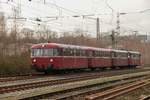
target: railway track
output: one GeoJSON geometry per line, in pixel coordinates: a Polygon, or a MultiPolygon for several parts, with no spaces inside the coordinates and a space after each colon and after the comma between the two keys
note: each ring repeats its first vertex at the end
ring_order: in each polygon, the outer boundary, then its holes
{"type": "Polygon", "coordinates": [[[92,76],[76,78],[67,79],[59,80],[43,82],[27,84],[16,85],[5,87],[0,87],[0,95],[1,93],[0,98],[4,97],[2,96],[6,96],[6,97],[13,94],[15,96],[17,96],[19,93],[19,97],[17,97],[17,99],[28,98],[28,97],[32,97],[45,94],[54,93],[60,91],[68,90],[72,89],[77,88],[88,86],[95,85],[103,83],[112,81],[116,81],[124,79],[135,78],[138,76],[138,77],[142,77],[150,73],[150,72],[140,72],[138,73],[133,73],[122,75],[113,76],[105,77],[92,76]],[[21,95],[23,92],[23,98],[21,95]]]}
{"type": "Polygon", "coordinates": [[[136,81],[132,83],[130,83],[123,85],[112,88],[105,91],[101,92],[86,96],[85,99],[88,100],[98,100],[96,99],[103,100],[110,100],[116,97],[126,93],[134,90],[144,86],[150,84],[150,79],[144,79],[140,81],[136,81]]]}
{"type": "MultiPolygon", "coordinates": [[[[64,91],[57,94],[48,95],[46,98],[46,99],[59,100],[64,99],[71,100],[69,99],[75,100],[73,99],[77,100],[79,96],[80,99],[78,100],[85,100],[86,97],[84,95],[90,94],[94,92],[95,94],[95,91],[98,91],[106,89],[111,88],[114,86],[115,87],[119,85],[127,84],[133,82],[137,81],[142,80],[142,78],[144,79],[144,77],[142,77],[141,78],[137,78],[129,79],[122,81],[118,81],[107,83],[108,82],[98,85],[90,86],[81,88],[75,89],[68,91],[64,91]]],[[[102,100],[101,98],[100,100],[102,100]]]]}
{"type": "Polygon", "coordinates": [[[97,73],[101,73],[101,75],[106,74],[112,73],[113,74],[115,72],[119,73],[117,72],[129,73],[133,71],[134,72],[138,72],[143,71],[150,70],[150,69],[146,69],[139,68],[135,69],[125,69],[121,70],[123,69],[119,70],[111,70],[97,71],[91,72],[85,71],[83,72],[73,73],[61,74],[63,73],[59,74],[52,74],[46,75],[39,73],[33,74],[29,74],[14,76],[6,76],[2,77],[1,75],[0,79],[0,83],[5,82],[15,81],[22,80],[32,79],[46,77],[51,77],[55,76],[53,77],[57,76],[59,76],[57,77],[62,76],[67,78],[69,76],[74,77],[89,74],[91,75],[97,73]]]}
{"type": "Polygon", "coordinates": [[[146,96],[144,96],[139,100],[150,100],[150,95],[146,96]]]}
{"type": "Polygon", "coordinates": [[[78,81],[86,80],[95,78],[104,77],[110,76],[114,75],[114,76],[117,75],[119,75],[129,73],[133,73],[133,70],[128,70],[124,71],[118,71],[118,72],[117,74],[115,70],[115,75],[114,74],[114,72],[107,74],[109,73],[90,73],[89,75],[85,75],[85,74],[80,76],[79,77],[77,73],[77,76],[74,75],[70,77],[65,78],[67,77],[61,79],[61,78],[57,80],[41,80],[34,82],[24,83],[23,81],[23,84],[15,84],[11,85],[13,84],[5,85],[7,84],[3,85],[0,85],[0,94],[8,93],[14,91],[12,92],[17,91],[29,89],[40,87],[49,86],[54,85],[67,83],[71,82],[78,81]]]}
{"type": "MultiPolygon", "coordinates": [[[[33,80],[37,80],[38,81],[33,81],[29,80],[29,79],[24,81],[24,80],[20,82],[17,81],[16,85],[15,82],[13,85],[12,83],[6,84],[6,83],[3,85],[0,84],[0,94],[8,93],[14,91],[19,91],[29,89],[40,87],[48,86],[53,85],[67,83],[77,81],[92,79],[94,78],[105,77],[114,75],[115,72],[115,75],[119,75],[129,73],[134,73],[134,70],[125,70],[123,71],[114,71],[116,72],[112,71],[111,74],[109,71],[109,75],[107,72],[103,73],[89,73],[88,75],[86,74],[80,75],[78,73],[76,77],[76,75],[72,75],[71,77],[58,78],[54,79],[55,78],[48,80],[50,79],[46,79],[49,77],[38,78],[33,80]]],[[[136,72],[143,72],[140,70],[136,70],[136,72]]],[[[145,71],[144,69],[143,71],[145,71]]]]}
{"type": "Polygon", "coordinates": [[[0,82],[4,82],[13,81],[22,80],[35,78],[42,77],[44,75],[40,73],[36,73],[34,74],[24,74],[20,75],[8,76],[2,76],[1,74],[0,78],[0,82]]]}

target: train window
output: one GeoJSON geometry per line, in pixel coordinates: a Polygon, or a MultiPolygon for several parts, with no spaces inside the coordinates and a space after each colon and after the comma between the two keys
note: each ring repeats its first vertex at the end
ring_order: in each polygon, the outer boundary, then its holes
{"type": "Polygon", "coordinates": [[[116,57],[115,56],[115,52],[112,52],[112,58],[116,57]]]}
{"type": "Polygon", "coordinates": [[[93,51],[93,56],[96,57],[96,51],[93,51]]]}
{"type": "Polygon", "coordinates": [[[42,55],[47,56],[58,56],[58,49],[52,48],[48,48],[50,49],[44,49],[44,54],[42,55]]]}
{"type": "Polygon", "coordinates": [[[85,55],[88,56],[89,56],[89,52],[88,54],[89,51],[85,51],[85,55]]]}
{"type": "Polygon", "coordinates": [[[100,51],[99,56],[102,57],[110,57],[110,52],[104,51],[100,51]]]}
{"type": "Polygon", "coordinates": [[[74,56],[76,52],[75,49],[69,48],[63,48],[63,55],[66,56],[74,56]]]}
{"type": "Polygon", "coordinates": [[[87,56],[92,57],[94,53],[93,51],[88,51],[87,54],[87,56]]]}
{"type": "Polygon", "coordinates": [[[67,48],[67,56],[70,56],[71,54],[71,49],[69,48],[67,48]]]}
{"type": "Polygon", "coordinates": [[[57,51],[59,56],[62,56],[63,52],[62,53],[62,48],[58,48],[57,51]]]}
{"type": "Polygon", "coordinates": [[[32,49],[32,53],[31,51],[32,55],[33,56],[55,56],[59,55],[58,49],[50,48],[48,49],[38,48],[36,49],[32,49]]]}
{"type": "Polygon", "coordinates": [[[66,56],[70,56],[70,49],[68,47],[66,50],[66,56]]]}
{"type": "Polygon", "coordinates": [[[74,56],[76,56],[76,49],[74,49],[74,56]]]}
{"type": "Polygon", "coordinates": [[[81,50],[81,56],[86,56],[86,54],[85,50],[81,50]]]}
{"type": "Polygon", "coordinates": [[[110,57],[110,52],[105,52],[105,57],[110,57]]]}
{"type": "Polygon", "coordinates": [[[131,58],[140,58],[140,54],[131,54],[131,58]]]}
{"type": "Polygon", "coordinates": [[[99,57],[99,51],[94,52],[96,53],[96,57],[99,57]]]}
{"type": "Polygon", "coordinates": [[[53,49],[44,49],[44,56],[53,56],[53,49]]]}
{"type": "Polygon", "coordinates": [[[70,49],[70,56],[74,56],[74,49],[70,49]]]}
{"type": "Polygon", "coordinates": [[[101,51],[99,51],[99,56],[102,57],[103,57],[103,52],[101,51]]]}
{"type": "Polygon", "coordinates": [[[43,56],[43,49],[37,48],[36,49],[32,49],[31,52],[31,56],[43,56]]]}
{"type": "Polygon", "coordinates": [[[96,57],[97,55],[96,56],[97,52],[98,51],[93,51],[93,56],[96,57]]]}
{"type": "Polygon", "coordinates": [[[80,56],[82,56],[82,50],[80,48],[80,56]]]}
{"type": "Polygon", "coordinates": [[[80,56],[82,56],[82,50],[80,48],[80,56]]]}
{"type": "Polygon", "coordinates": [[[120,52],[118,53],[116,53],[116,57],[121,58],[127,58],[128,57],[128,53],[126,53],[122,52],[124,53],[120,52]]]}
{"type": "Polygon", "coordinates": [[[107,52],[104,52],[104,57],[107,57],[107,52]]]}
{"type": "Polygon", "coordinates": [[[66,50],[67,49],[63,48],[63,56],[66,56],[66,50]]]}
{"type": "Polygon", "coordinates": [[[58,49],[53,49],[53,56],[58,56],[59,52],[58,54],[58,49]]]}
{"type": "Polygon", "coordinates": [[[96,54],[96,51],[93,51],[93,55],[95,58],[96,54]]]}
{"type": "Polygon", "coordinates": [[[66,51],[67,56],[70,56],[70,52],[71,54],[70,48],[67,48],[66,51]]]}
{"type": "Polygon", "coordinates": [[[80,56],[80,50],[78,49],[76,49],[76,56],[80,56]]]}

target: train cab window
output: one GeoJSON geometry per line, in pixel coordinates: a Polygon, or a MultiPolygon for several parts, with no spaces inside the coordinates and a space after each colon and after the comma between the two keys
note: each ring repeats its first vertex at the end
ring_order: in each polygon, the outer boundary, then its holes
{"type": "Polygon", "coordinates": [[[46,49],[48,48],[44,49],[46,48],[42,49],[44,48],[35,48],[37,49],[32,49],[31,55],[34,56],[55,56],[59,55],[58,50],[59,49],[50,48],[46,49]]]}
{"type": "Polygon", "coordinates": [[[31,56],[43,56],[43,49],[37,48],[33,49],[31,51],[31,56]]]}
{"type": "Polygon", "coordinates": [[[49,49],[44,49],[44,56],[58,56],[58,49],[52,48],[47,48],[49,49]]]}
{"type": "Polygon", "coordinates": [[[140,54],[131,54],[131,58],[140,58],[140,54]]]}
{"type": "Polygon", "coordinates": [[[53,56],[53,49],[44,49],[44,56],[53,56]]]}

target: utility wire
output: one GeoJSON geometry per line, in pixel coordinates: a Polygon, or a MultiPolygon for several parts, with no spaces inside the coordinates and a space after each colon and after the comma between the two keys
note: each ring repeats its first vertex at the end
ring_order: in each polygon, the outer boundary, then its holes
{"type": "Polygon", "coordinates": [[[56,4],[48,2],[49,3],[44,3],[46,4],[44,5],[49,4],[56,7],[56,8],[60,8],[64,10],[72,13],[77,13],[75,14],[79,13],[75,11],[69,9],[56,4]]]}
{"type": "Polygon", "coordinates": [[[105,0],[105,3],[110,10],[111,8],[112,15],[111,13],[112,16],[110,21],[111,25],[114,17],[113,12],[114,14],[114,9],[109,5],[108,0],[105,0]]]}
{"type": "Polygon", "coordinates": [[[140,12],[140,13],[144,13],[148,11],[150,11],[150,9],[146,9],[141,11],[140,12]]]}

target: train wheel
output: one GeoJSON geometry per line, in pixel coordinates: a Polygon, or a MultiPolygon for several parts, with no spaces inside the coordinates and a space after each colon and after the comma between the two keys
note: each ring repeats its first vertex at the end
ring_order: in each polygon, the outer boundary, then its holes
{"type": "Polygon", "coordinates": [[[113,70],[115,70],[117,68],[115,67],[109,67],[113,70]]]}
{"type": "Polygon", "coordinates": [[[46,70],[45,69],[44,74],[48,74],[48,71],[46,70]]]}
{"type": "Polygon", "coordinates": [[[97,68],[91,68],[90,67],[91,71],[93,71],[97,68]]]}
{"type": "Polygon", "coordinates": [[[133,69],[137,67],[135,66],[130,67],[133,69]]]}

